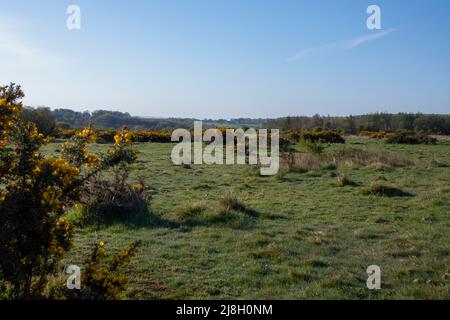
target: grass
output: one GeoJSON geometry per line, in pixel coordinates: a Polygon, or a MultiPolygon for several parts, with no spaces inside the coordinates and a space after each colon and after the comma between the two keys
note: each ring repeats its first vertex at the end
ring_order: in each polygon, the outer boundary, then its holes
{"type": "MultiPolygon", "coordinates": [[[[369,139],[348,138],[346,145],[326,146],[323,157],[341,153],[354,154],[354,149],[361,149],[373,155],[388,153],[407,161],[408,165],[372,165],[355,161],[338,161],[335,167],[283,172],[281,176],[261,177],[247,166],[205,166],[176,167],[170,162],[171,144],[137,144],[136,149],[140,151],[138,162],[134,165],[131,178],[143,177],[152,190],[151,217],[149,223],[132,225],[118,224],[78,228],[75,247],[65,259],[66,264],[82,264],[83,258],[98,239],[106,241],[106,246],[117,250],[133,240],[141,239],[143,243],[141,250],[128,268],[129,286],[125,298],[134,299],[386,299],[450,299],[450,188],[450,145],[448,141],[439,141],[437,145],[389,145],[369,139]],[[373,181],[412,193],[407,197],[366,196],[362,191],[370,186],[373,181]],[[382,273],[382,289],[377,292],[366,289],[367,267],[373,264],[380,265],[382,273]],[[351,187],[336,187],[336,178],[341,175],[357,183],[351,187]],[[258,215],[248,215],[243,208],[254,210],[258,215]],[[228,195],[233,195],[223,203],[221,199],[228,195]]],[[[58,145],[52,143],[45,152],[54,152],[58,145]]],[[[93,151],[104,150],[107,146],[94,145],[93,151]]]]}

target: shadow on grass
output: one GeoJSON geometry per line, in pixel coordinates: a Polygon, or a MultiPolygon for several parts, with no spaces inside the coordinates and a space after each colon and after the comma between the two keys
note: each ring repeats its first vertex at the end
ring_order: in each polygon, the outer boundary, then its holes
{"type": "Polygon", "coordinates": [[[384,197],[411,197],[415,196],[414,194],[407,192],[395,187],[382,184],[378,183],[373,183],[368,187],[362,190],[361,193],[364,195],[370,195],[384,197]]]}
{"type": "Polygon", "coordinates": [[[71,224],[81,228],[90,227],[94,227],[97,229],[102,229],[117,225],[120,225],[128,229],[155,228],[167,228],[174,229],[178,228],[182,225],[177,222],[162,218],[162,217],[153,213],[148,210],[137,215],[115,215],[112,217],[107,218],[100,221],[86,220],[76,212],[69,212],[66,216],[71,224]]]}

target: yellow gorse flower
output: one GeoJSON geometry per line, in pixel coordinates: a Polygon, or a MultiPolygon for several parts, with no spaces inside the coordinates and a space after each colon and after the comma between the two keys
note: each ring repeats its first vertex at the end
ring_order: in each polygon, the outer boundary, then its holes
{"type": "Polygon", "coordinates": [[[96,138],[94,131],[90,128],[85,128],[77,133],[77,137],[79,138],[88,140],[89,142],[93,142],[97,139],[96,138]]]}
{"type": "Polygon", "coordinates": [[[132,133],[128,131],[124,130],[124,131],[118,133],[114,136],[114,140],[116,145],[122,145],[122,144],[126,145],[130,145],[132,142],[132,133]]]}
{"type": "Polygon", "coordinates": [[[98,162],[99,160],[97,156],[93,154],[87,154],[85,157],[85,163],[86,167],[91,168],[95,166],[98,162]]]}
{"type": "Polygon", "coordinates": [[[76,167],[72,166],[71,167],[65,159],[57,158],[49,158],[45,160],[44,159],[44,163],[50,166],[53,170],[53,175],[59,177],[65,185],[71,182],[72,182],[73,178],[74,178],[80,174],[80,170],[76,167]]]}
{"type": "Polygon", "coordinates": [[[134,183],[133,186],[132,186],[134,190],[139,191],[143,189],[143,187],[141,183],[134,183]]]}

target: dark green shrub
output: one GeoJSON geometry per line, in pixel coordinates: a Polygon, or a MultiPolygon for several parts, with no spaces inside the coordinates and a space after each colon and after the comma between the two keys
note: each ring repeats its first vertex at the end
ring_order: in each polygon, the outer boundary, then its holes
{"type": "Polygon", "coordinates": [[[327,130],[325,131],[303,131],[301,137],[302,140],[306,140],[310,141],[314,143],[320,142],[321,143],[337,143],[341,144],[345,143],[345,139],[339,134],[335,131],[327,130]]]}

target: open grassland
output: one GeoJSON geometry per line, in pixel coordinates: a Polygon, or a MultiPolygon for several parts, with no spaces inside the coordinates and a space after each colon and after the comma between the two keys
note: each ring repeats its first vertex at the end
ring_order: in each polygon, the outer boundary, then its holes
{"type": "MultiPolygon", "coordinates": [[[[335,166],[325,166],[315,170],[298,170],[284,171],[277,176],[260,177],[257,169],[246,166],[174,166],[170,159],[172,144],[141,143],[134,146],[141,152],[132,172],[132,178],[143,177],[152,190],[151,217],[147,223],[127,223],[86,227],[78,229],[75,248],[65,260],[67,264],[81,264],[93,243],[103,240],[112,248],[121,248],[133,240],[142,239],[143,245],[138,255],[128,267],[129,286],[125,299],[228,299],[342,299],[425,298],[450,299],[450,142],[442,140],[436,145],[390,145],[374,140],[350,138],[345,145],[325,147],[325,156],[338,149],[356,148],[374,152],[390,152],[409,160],[400,166],[368,165],[343,162],[335,166]],[[382,290],[369,291],[366,286],[366,268],[373,264],[381,266],[382,275],[382,290]],[[381,196],[373,189],[374,183],[392,186],[403,193],[381,196]]],[[[45,150],[52,154],[59,146],[53,142],[45,150]]],[[[104,150],[108,146],[95,144],[94,150],[104,150]]]]}

